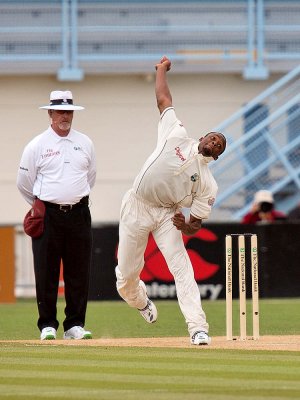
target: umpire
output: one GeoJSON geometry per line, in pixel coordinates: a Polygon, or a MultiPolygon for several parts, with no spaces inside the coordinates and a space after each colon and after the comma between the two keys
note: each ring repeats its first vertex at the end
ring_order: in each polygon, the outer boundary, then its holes
{"type": "Polygon", "coordinates": [[[96,164],[94,146],[90,138],[83,134],[71,128],[74,110],[81,110],[85,108],[73,104],[73,98],[71,91],[53,91],[50,95],[50,104],[39,108],[48,110],[51,125],[45,131],[31,140],[25,148],[21,160],[17,180],[17,187],[27,202],[32,205],[35,198],[42,200],[46,206],[43,234],[38,238],[32,238],[37,303],[39,315],[37,325],[41,332],[40,336],[41,340],[55,340],[59,323],[57,319],[57,300],[60,270],[60,266],[62,261],[65,287],[65,318],[63,322],[64,334],[64,339],[89,339],[93,336],[90,331],[84,329],[87,304],[92,243],[91,218],[89,207],[89,195],[96,178],[96,164]]]}

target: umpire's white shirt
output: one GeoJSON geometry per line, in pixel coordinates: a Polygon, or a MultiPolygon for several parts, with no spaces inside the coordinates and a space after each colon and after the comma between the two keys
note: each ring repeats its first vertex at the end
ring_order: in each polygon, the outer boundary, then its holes
{"type": "Polygon", "coordinates": [[[188,137],[187,133],[181,122],[177,119],[173,106],[164,110],[161,116],[158,127],[158,138],[157,147],[147,160],[138,176],[136,178],[133,187],[134,192],[140,197],[152,204],[157,206],[168,207],[186,207],[191,208],[190,212],[195,218],[202,219],[208,218],[217,193],[217,184],[208,167],[208,162],[213,159],[198,153],[198,148],[199,142],[193,139],[188,137]]]}
{"type": "Polygon", "coordinates": [[[39,135],[29,142],[25,148],[21,160],[17,180],[17,186],[26,201],[32,204],[35,196],[43,200],[59,204],[74,204],[80,201],[81,198],[88,195],[95,182],[96,174],[96,163],[93,143],[89,137],[73,129],[70,130],[68,136],[64,137],[58,136],[50,126],[46,131],[39,135]]]}

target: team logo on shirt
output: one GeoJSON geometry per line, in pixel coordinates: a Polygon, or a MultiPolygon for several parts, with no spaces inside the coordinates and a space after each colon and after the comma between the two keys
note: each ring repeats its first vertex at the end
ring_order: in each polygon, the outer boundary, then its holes
{"type": "Polygon", "coordinates": [[[200,174],[196,173],[191,176],[191,181],[193,182],[197,182],[195,181],[199,180],[199,175],[200,174]]]}
{"type": "Polygon", "coordinates": [[[180,160],[184,162],[185,160],[186,162],[186,160],[182,154],[180,147],[176,146],[178,147],[175,147],[176,155],[177,156],[181,159],[180,160]]]}
{"type": "Polygon", "coordinates": [[[208,204],[209,206],[213,206],[214,202],[215,202],[215,198],[209,198],[208,200],[208,204]]]}

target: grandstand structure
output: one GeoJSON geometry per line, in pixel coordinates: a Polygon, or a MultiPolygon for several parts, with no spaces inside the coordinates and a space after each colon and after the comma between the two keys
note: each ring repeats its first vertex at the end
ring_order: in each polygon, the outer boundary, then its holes
{"type": "Polygon", "coordinates": [[[185,1],[155,0],[121,0],[117,1],[97,0],[30,0],[26,1],[10,0],[0,0],[0,73],[10,71],[16,73],[56,73],[60,80],[82,80],[85,74],[104,73],[132,73],[149,72],[149,61],[156,60],[162,54],[168,54],[176,64],[176,70],[183,73],[194,72],[241,72],[246,79],[264,79],[272,72],[287,72],[298,64],[300,57],[300,2],[296,0],[279,1],[275,0],[189,0],[185,1]]]}
{"type": "Polygon", "coordinates": [[[74,82],[81,83],[89,76],[131,74],[153,74],[153,65],[164,54],[170,56],[177,74],[236,74],[247,80],[265,80],[274,74],[281,74],[281,78],[238,110],[214,129],[225,133],[228,139],[228,148],[212,168],[219,185],[219,194],[214,209],[214,218],[239,220],[249,208],[254,194],[258,189],[267,189],[273,192],[278,207],[283,211],[287,212],[300,201],[300,40],[300,0],[205,0],[172,1],[168,0],[121,0],[117,1],[93,0],[0,0],[0,76],[35,76],[45,74],[53,75],[62,83],[74,82]]]}

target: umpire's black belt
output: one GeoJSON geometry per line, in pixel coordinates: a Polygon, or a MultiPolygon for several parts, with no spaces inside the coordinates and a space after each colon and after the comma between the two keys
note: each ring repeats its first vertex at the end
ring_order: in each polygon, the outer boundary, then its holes
{"type": "Polygon", "coordinates": [[[89,196],[84,196],[79,202],[75,204],[58,204],[50,202],[44,201],[43,201],[46,207],[54,208],[63,212],[70,212],[70,211],[89,204],[89,196]]]}

